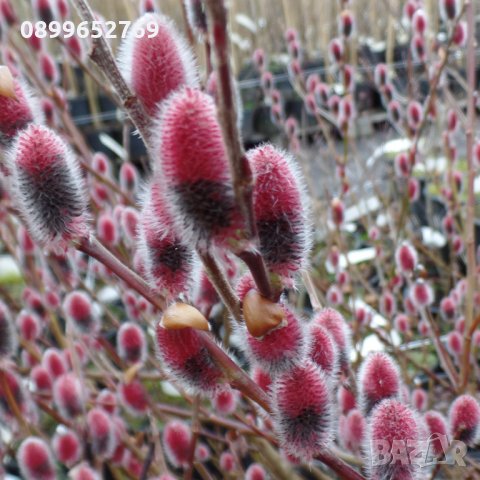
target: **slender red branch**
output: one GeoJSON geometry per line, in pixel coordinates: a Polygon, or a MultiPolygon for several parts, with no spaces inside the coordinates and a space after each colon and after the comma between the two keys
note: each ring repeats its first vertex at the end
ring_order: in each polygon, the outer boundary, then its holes
{"type": "Polygon", "coordinates": [[[470,328],[473,322],[474,312],[474,294],[476,287],[476,266],[474,221],[475,217],[475,199],[474,184],[475,174],[473,154],[475,125],[476,79],[475,32],[475,9],[474,2],[466,0],[465,7],[468,25],[467,30],[467,80],[468,84],[467,97],[467,127],[466,134],[468,171],[467,176],[467,199],[465,228],[467,263],[467,286],[465,310],[465,324],[463,356],[461,366],[461,379],[458,392],[463,393],[467,387],[470,370],[471,333],[470,328]]]}
{"type": "Polygon", "coordinates": [[[194,466],[195,458],[195,453],[197,442],[200,432],[199,407],[200,409],[200,398],[197,394],[194,399],[192,414],[192,436],[189,455],[189,466],[187,471],[185,474],[185,480],[191,480],[193,475],[194,466]]]}
{"type": "Polygon", "coordinates": [[[220,367],[227,377],[232,387],[237,389],[243,393],[252,400],[262,407],[265,411],[270,412],[270,403],[268,398],[264,391],[243,372],[234,361],[219,348],[212,339],[210,333],[202,331],[198,331],[199,334],[205,342],[205,345],[212,357],[220,367]]]}
{"type": "Polygon", "coordinates": [[[199,255],[209,279],[223,302],[238,324],[243,323],[240,301],[226,278],[220,266],[214,256],[209,252],[202,252],[198,251],[199,255]]]}
{"type": "Polygon", "coordinates": [[[141,277],[126,266],[97,240],[93,235],[88,238],[85,238],[75,245],[77,249],[94,258],[107,267],[121,279],[161,311],[165,309],[166,305],[165,299],[155,294],[148,285],[141,277]]]}
{"type": "MultiPolygon", "coordinates": [[[[258,234],[253,207],[253,189],[254,181],[252,171],[242,145],[240,132],[237,122],[237,106],[230,63],[229,44],[227,28],[227,12],[223,0],[205,0],[211,39],[211,45],[215,61],[219,93],[218,98],[218,112],[219,122],[222,128],[223,138],[226,146],[233,179],[233,185],[237,202],[244,216],[250,238],[258,245],[258,234]]],[[[271,288],[269,275],[263,259],[260,255],[256,255],[254,269],[248,264],[260,292],[267,298],[272,298],[275,294],[271,288]]],[[[247,251],[249,258],[253,258],[251,254],[247,251]]]]}
{"type": "Polygon", "coordinates": [[[229,43],[227,29],[227,12],[223,0],[207,0],[206,2],[213,52],[215,58],[219,92],[218,99],[218,115],[228,153],[233,179],[233,183],[237,200],[245,216],[251,236],[256,237],[257,231],[252,208],[253,176],[240,139],[240,134],[237,123],[237,107],[230,64],[229,43]]]}
{"type": "Polygon", "coordinates": [[[432,317],[428,309],[424,308],[420,312],[422,317],[427,323],[429,327],[432,334],[432,337],[435,348],[439,357],[439,360],[449,379],[452,385],[456,390],[458,387],[458,375],[454,365],[447,351],[440,338],[440,331],[438,326],[432,317]]]}
{"type": "MultiPolygon", "coordinates": [[[[96,64],[109,80],[115,91],[120,98],[123,107],[130,117],[147,146],[149,142],[149,133],[148,129],[150,121],[141,103],[136,96],[132,92],[122,76],[116,62],[110,47],[103,36],[96,38],[92,38],[92,48],[90,52],[90,58],[96,64]]],[[[91,24],[95,19],[93,12],[87,0],[72,0],[82,20],[87,21],[91,24]]]]}
{"type": "Polygon", "coordinates": [[[351,467],[342,460],[333,455],[332,453],[326,450],[322,453],[317,455],[316,458],[326,465],[338,475],[340,479],[351,480],[365,480],[365,477],[351,467]]]}

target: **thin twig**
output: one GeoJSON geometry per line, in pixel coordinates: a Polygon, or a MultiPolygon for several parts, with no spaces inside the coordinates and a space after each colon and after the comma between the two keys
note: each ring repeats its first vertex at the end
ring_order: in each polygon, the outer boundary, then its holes
{"type": "MultiPolygon", "coordinates": [[[[97,38],[92,38],[92,47],[90,53],[91,60],[96,64],[109,80],[115,91],[120,98],[123,108],[128,114],[148,148],[150,136],[148,128],[150,124],[150,120],[147,115],[143,106],[137,97],[132,92],[122,76],[109,45],[102,35],[97,38]]],[[[72,0],[82,20],[91,23],[95,21],[93,12],[87,0],[72,0]]]]}
{"type": "Polygon", "coordinates": [[[474,294],[476,287],[476,266],[474,221],[475,217],[475,201],[474,182],[475,176],[473,156],[474,132],[475,128],[476,74],[475,43],[475,12],[474,3],[470,0],[466,0],[465,7],[468,25],[467,30],[467,79],[468,83],[467,100],[467,128],[466,132],[468,173],[467,174],[467,187],[468,191],[465,229],[467,261],[467,286],[465,310],[465,326],[463,356],[461,366],[461,378],[459,388],[459,393],[463,393],[467,387],[470,370],[471,333],[470,328],[473,322],[474,310],[474,294]]]}
{"type": "Polygon", "coordinates": [[[195,456],[196,446],[200,431],[199,409],[200,407],[200,395],[195,395],[192,413],[192,435],[190,448],[189,459],[189,466],[187,471],[185,474],[185,480],[191,480],[193,475],[195,456]]]}
{"type": "Polygon", "coordinates": [[[422,319],[425,320],[428,325],[431,332],[433,342],[439,358],[439,360],[447,375],[452,385],[456,390],[458,387],[458,375],[450,357],[445,347],[440,339],[440,332],[438,326],[432,317],[428,308],[422,308],[420,312],[422,319]]]}
{"type": "Polygon", "coordinates": [[[152,464],[154,458],[155,452],[155,443],[152,441],[149,445],[148,452],[142,467],[142,471],[140,476],[140,480],[147,480],[151,464],[152,464]]]}
{"type": "Polygon", "coordinates": [[[238,324],[243,323],[240,301],[224,274],[215,257],[209,252],[198,251],[199,255],[209,279],[220,297],[238,324]]]}
{"type": "Polygon", "coordinates": [[[214,56],[216,60],[216,68],[219,92],[218,99],[219,104],[218,114],[229,159],[233,178],[233,184],[237,201],[245,217],[252,238],[257,237],[257,230],[252,208],[253,176],[250,166],[245,154],[240,138],[240,134],[237,123],[237,106],[233,84],[233,80],[230,66],[229,43],[227,28],[227,12],[223,0],[206,0],[206,4],[214,56]]]}
{"type": "MultiPolygon", "coordinates": [[[[253,207],[253,188],[254,182],[252,170],[244,151],[237,121],[237,108],[235,90],[233,84],[233,78],[230,66],[229,40],[227,30],[227,12],[223,0],[205,0],[212,47],[216,69],[219,94],[217,98],[218,102],[218,115],[229,160],[233,186],[237,202],[244,216],[249,236],[258,245],[258,234],[253,207]]],[[[261,294],[268,298],[272,298],[276,295],[271,288],[269,276],[263,258],[253,252],[248,258],[255,258],[255,267],[253,271],[251,265],[247,263],[252,273],[261,294]]]]}

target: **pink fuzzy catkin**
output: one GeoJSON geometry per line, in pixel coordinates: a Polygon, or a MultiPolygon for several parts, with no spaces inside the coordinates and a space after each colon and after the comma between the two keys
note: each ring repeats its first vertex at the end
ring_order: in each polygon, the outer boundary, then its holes
{"type": "Polygon", "coordinates": [[[352,12],[348,10],[345,10],[339,14],[339,32],[343,37],[347,38],[351,37],[354,31],[355,27],[355,19],[352,12]]]}
{"type": "Polygon", "coordinates": [[[130,245],[134,244],[137,238],[139,229],[140,216],[137,210],[131,207],[125,207],[122,211],[120,217],[120,223],[121,229],[127,244],[130,245]]]}
{"type": "Polygon", "coordinates": [[[111,177],[111,165],[110,161],[106,155],[100,152],[96,152],[92,158],[91,165],[94,170],[98,173],[104,176],[111,177]]]}
{"type": "Polygon", "coordinates": [[[52,442],[52,449],[57,460],[69,467],[77,463],[81,456],[82,452],[82,444],[76,432],[73,430],[67,428],[62,425],[58,427],[56,432],[53,437],[52,442]]]}
{"type": "Polygon", "coordinates": [[[446,320],[453,320],[455,317],[457,305],[454,299],[450,297],[445,297],[441,300],[440,305],[440,311],[442,315],[442,317],[446,320]]]}
{"type": "Polygon", "coordinates": [[[414,202],[418,200],[420,196],[420,185],[418,179],[414,178],[409,178],[408,180],[407,187],[407,191],[410,202],[414,202]]]}
{"type": "Polygon", "coordinates": [[[257,363],[273,376],[303,361],[306,351],[306,341],[304,328],[301,322],[287,306],[283,306],[286,325],[278,327],[259,338],[253,336],[245,328],[247,354],[250,359],[257,363]]]}
{"type": "Polygon", "coordinates": [[[400,313],[399,312],[394,319],[394,325],[396,330],[400,333],[404,335],[409,332],[410,328],[410,322],[409,318],[406,314],[400,313]]]}
{"type": "Polygon", "coordinates": [[[339,358],[337,346],[327,329],[313,322],[309,326],[308,334],[310,341],[310,348],[309,346],[311,360],[323,370],[327,374],[334,377],[338,372],[338,368],[339,358]]]}
{"type": "Polygon", "coordinates": [[[356,408],[357,404],[354,394],[351,390],[346,388],[341,384],[337,392],[337,400],[339,407],[341,413],[345,415],[352,409],[356,408]]]}
{"type": "Polygon", "coordinates": [[[332,433],[332,410],[331,393],[328,380],[321,370],[311,362],[307,361],[288,370],[278,375],[275,381],[273,389],[273,397],[275,429],[279,437],[282,448],[289,454],[307,461],[324,448],[330,442],[332,433]]]}
{"type": "Polygon", "coordinates": [[[473,446],[479,438],[480,428],[480,406],[477,399],[470,395],[461,395],[455,399],[450,408],[448,416],[448,420],[450,432],[453,438],[457,439],[464,442],[469,446],[473,446]]]}
{"type": "Polygon", "coordinates": [[[342,200],[338,198],[334,198],[331,202],[330,207],[330,216],[333,223],[338,227],[342,224],[344,220],[345,206],[342,200]]]}
{"type": "Polygon", "coordinates": [[[334,284],[332,284],[327,291],[326,296],[327,301],[329,305],[334,306],[338,306],[342,304],[344,299],[342,290],[340,289],[338,285],[334,284]]]}
{"type": "Polygon", "coordinates": [[[72,480],[100,480],[101,478],[99,474],[85,462],[83,462],[73,468],[69,473],[69,478],[72,480]]]}
{"type": "Polygon", "coordinates": [[[308,206],[304,190],[304,180],[293,158],[288,154],[271,145],[266,144],[248,152],[247,156],[255,177],[255,183],[253,197],[254,210],[260,242],[260,250],[270,270],[284,277],[290,276],[305,266],[311,244],[309,232],[308,213],[308,206]]]}
{"type": "Polygon", "coordinates": [[[148,412],[149,406],[149,397],[144,387],[141,382],[137,380],[134,380],[128,383],[125,382],[120,384],[118,388],[119,399],[122,406],[133,416],[140,416],[148,412]]]}
{"type": "Polygon", "coordinates": [[[141,0],[140,3],[140,14],[143,15],[146,13],[154,13],[158,10],[156,4],[155,0],[141,0]]]}
{"type": "Polygon", "coordinates": [[[434,299],[434,295],[432,289],[429,284],[425,282],[421,279],[419,279],[412,285],[409,294],[410,298],[417,309],[421,309],[427,307],[432,303],[434,299]]]}
{"type": "Polygon", "coordinates": [[[201,39],[208,34],[207,27],[207,20],[204,3],[202,0],[183,0],[186,9],[187,17],[190,27],[195,34],[201,39]]]}
{"type": "Polygon", "coordinates": [[[380,63],[375,66],[374,73],[374,80],[377,87],[380,88],[384,86],[387,82],[388,78],[388,68],[384,63],[380,63]]]}
{"type": "Polygon", "coordinates": [[[417,265],[418,260],[418,256],[416,251],[408,242],[403,242],[397,249],[395,255],[395,259],[398,270],[403,274],[411,274],[415,269],[417,265]]]}
{"type": "Polygon", "coordinates": [[[118,398],[115,392],[107,389],[102,389],[98,394],[96,400],[96,405],[103,409],[110,414],[113,415],[118,413],[118,398]]]}
{"type": "Polygon", "coordinates": [[[412,26],[414,31],[418,34],[423,36],[425,34],[428,24],[427,18],[424,10],[420,8],[415,11],[415,12],[412,18],[412,26]]]}
{"type": "Polygon", "coordinates": [[[454,21],[460,10],[460,0],[439,0],[440,13],[442,18],[444,22],[454,21]]]}
{"type": "Polygon", "coordinates": [[[124,361],[130,364],[138,363],[142,363],[145,361],[147,354],[147,341],[144,332],[137,324],[130,322],[126,322],[121,325],[117,335],[117,351],[120,358],[124,361]]]}
{"type": "MultiPolygon", "coordinates": [[[[16,324],[21,338],[27,341],[35,341],[41,334],[43,325],[41,320],[36,314],[29,312],[23,309],[19,314],[16,319],[16,324]]],[[[1,319],[0,320],[0,331],[2,330],[1,319]]]]}
{"type": "Polygon", "coordinates": [[[99,327],[99,321],[93,310],[93,301],[87,293],[83,291],[75,290],[66,295],[63,302],[63,308],[68,319],[70,319],[77,330],[84,333],[92,333],[97,331],[99,327]]]}
{"type": "Polygon", "coordinates": [[[227,154],[218,120],[215,106],[210,96],[196,89],[185,88],[170,96],[168,100],[163,104],[155,131],[159,133],[154,150],[159,158],[157,166],[164,182],[166,199],[170,204],[172,214],[184,238],[201,249],[206,248],[213,243],[237,250],[243,250],[244,224],[242,216],[236,204],[227,154]]]}
{"type": "Polygon", "coordinates": [[[414,412],[407,406],[394,399],[385,399],[375,407],[368,421],[368,425],[365,448],[365,452],[369,457],[366,462],[370,469],[369,478],[378,480],[383,479],[416,479],[416,465],[410,462],[406,462],[402,455],[392,456],[391,462],[379,462],[376,457],[381,451],[382,442],[386,442],[388,452],[400,452],[415,447],[422,438],[419,426],[419,420],[414,412]]]}
{"type": "Polygon", "coordinates": [[[369,414],[376,404],[387,398],[398,398],[400,393],[401,381],[398,367],[391,357],[382,352],[376,352],[370,354],[362,363],[358,376],[359,402],[362,411],[365,415],[369,414]]]}
{"type": "Polygon", "coordinates": [[[428,400],[428,396],[426,391],[420,388],[415,388],[412,393],[411,402],[415,409],[419,411],[423,411],[427,408],[428,400]]]}
{"type": "Polygon", "coordinates": [[[120,47],[119,62],[124,78],[141,101],[150,117],[155,114],[160,103],[164,100],[175,90],[183,86],[195,87],[198,85],[197,70],[192,52],[186,42],[168,17],[155,13],[146,13],[131,25],[128,31],[128,35],[120,47]],[[136,34],[142,29],[146,30],[149,25],[158,25],[158,34],[149,39],[149,32],[136,39],[136,34]]]}
{"type": "Polygon", "coordinates": [[[34,391],[42,393],[51,393],[53,382],[52,378],[50,374],[46,368],[40,365],[35,365],[37,366],[33,367],[30,373],[30,379],[32,383],[34,391]]]}
{"type": "Polygon", "coordinates": [[[25,439],[21,444],[17,453],[17,460],[22,474],[24,478],[39,480],[54,480],[57,478],[55,470],[55,466],[52,454],[48,446],[43,439],[31,436],[25,439]]]}
{"type": "Polygon", "coordinates": [[[245,480],[265,480],[268,478],[264,468],[260,464],[256,463],[252,463],[247,469],[245,472],[245,480]]]}
{"type": "Polygon", "coordinates": [[[19,134],[8,156],[8,167],[12,176],[13,196],[16,205],[24,219],[29,232],[34,240],[41,245],[53,249],[66,249],[68,241],[84,237],[88,234],[87,217],[87,198],[85,194],[79,165],[72,151],[54,131],[42,126],[31,124],[19,134]]]}
{"type": "Polygon", "coordinates": [[[341,368],[346,368],[349,362],[349,357],[351,345],[351,334],[350,330],[341,314],[332,308],[325,308],[313,316],[312,322],[326,329],[332,337],[337,347],[339,356],[339,360],[341,368]]]}
{"type": "Polygon", "coordinates": [[[438,455],[445,453],[443,447],[440,437],[446,437],[448,433],[447,421],[443,415],[435,411],[432,410],[425,413],[423,417],[424,421],[427,431],[428,436],[433,438],[436,437],[430,444],[435,454],[438,455]]]}
{"type": "Polygon", "coordinates": [[[165,425],[162,438],[166,456],[172,465],[177,468],[187,467],[189,462],[189,456],[192,433],[190,427],[185,422],[177,420],[171,420],[165,425]]]}
{"type": "Polygon", "coordinates": [[[212,404],[215,410],[224,415],[230,414],[234,412],[237,406],[238,401],[238,397],[237,392],[227,387],[218,390],[213,397],[212,404]]]}
{"type": "Polygon", "coordinates": [[[114,425],[109,414],[99,407],[96,407],[89,411],[86,417],[87,430],[89,434],[89,438],[92,445],[92,449],[95,453],[95,455],[101,458],[108,458],[112,456],[116,447],[116,440],[114,428],[114,425]]]}
{"type": "Polygon", "coordinates": [[[174,222],[174,217],[170,214],[168,202],[165,197],[164,190],[159,180],[155,178],[146,196],[140,216],[138,228],[138,251],[143,258],[146,278],[151,286],[169,297],[174,298],[189,288],[192,278],[194,263],[194,252],[183,239],[174,222]]]}
{"type": "Polygon", "coordinates": [[[81,414],[83,411],[85,399],[84,390],[80,381],[73,373],[66,373],[57,378],[53,386],[53,395],[54,401],[61,414],[68,419],[72,419],[81,414]]]}
{"type": "Polygon", "coordinates": [[[251,376],[254,382],[261,388],[266,392],[269,392],[272,384],[272,379],[270,375],[267,371],[263,370],[261,366],[257,365],[253,365],[251,376]]]}
{"type": "Polygon", "coordinates": [[[380,311],[385,317],[390,318],[396,313],[396,307],[397,309],[396,301],[395,297],[390,290],[386,289],[382,293],[380,300],[380,311]]]}
{"type": "Polygon", "coordinates": [[[334,63],[339,63],[343,61],[344,51],[343,41],[337,38],[335,38],[330,41],[328,48],[330,58],[333,64],[334,63]]]}
{"type": "Polygon", "coordinates": [[[120,168],[119,175],[119,180],[120,186],[122,190],[131,194],[135,193],[138,187],[139,180],[137,170],[133,164],[129,162],[124,162],[120,168]]]}
{"type": "Polygon", "coordinates": [[[340,418],[339,427],[339,436],[341,441],[346,448],[356,454],[360,453],[361,448],[366,432],[366,419],[358,409],[352,409],[346,416],[340,418]]]}
{"type": "Polygon", "coordinates": [[[106,246],[111,248],[116,246],[119,242],[120,238],[119,229],[111,214],[107,212],[103,212],[98,215],[97,221],[97,235],[100,241],[106,246]]]}
{"type": "Polygon", "coordinates": [[[47,25],[47,29],[49,24],[49,23],[55,20],[55,5],[53,4],[53,0],[32,0],[33,8],[35,14],[38,19],[44,21],[47,25]]]}
{"type": "Polygon", "coordinates": [[[57,65],[55,61],[51,55],[43,51],[40,55],[39,64],[41,71],[46,82],[53,84],[57,84],[59,80],[59,73],[57,65]]]}
{"type": "Polygon", "coordinates": [[[404,178],[409,178],[411,171],[411,166],[408,157],[406,153],[401,153],[396,156],[394,162],[396,176],[404,178]]]}
{"type": "Polygon", "coordinates": [[[196,330],[190,327],[174,330],[166,329],[159,323],[156,328],[156,338],[157,354],[161,361],[165,369],[174,379],[185,387],[192,391],[211,395],[224,381],[224,377],[222,372],[214,362],[209,353],[202,339],[196,330]]]}
{"type": "Polygon", "coordinates": [[[69,19],[70,15],[70,9],[67,0],[57,0],[56,3],[57,11],[60,18],[64,21],[69,19]]]}
{"type": "Polygon", "coordinates": [[[0,0],[0,10],[2,18],[4,21],[8,26],[12,26],[16,24],[18,20],[18,19],[15,12],[13,8],[10,0],[0,0]]]}
{"type": "Polygon", "coordinates": [[[230,473],[234,471],[235,467],[235,459],[233,455],[229,452],[225,450],[220,456],[219,462],[221,470],[227,473],[230,473]]]}
{"type": "Polygon", "coordinates": [[[42,364],[48,371],[52,377],[56,379],[67,372],[68,366],[61,350],[54,348],[49,348],[44,351],[42,359],[42,364]]]}
{"type": "Polygon", "coordinates": [[[42,123],[42,118],[40,104],[30,91],[28,86],[18,79],[14,79],[14,87],[15,99],[5,96],[0,96],[0,147],[8,147],[12,142],[19,131],[25,128],[31,123],[42,123]]]}

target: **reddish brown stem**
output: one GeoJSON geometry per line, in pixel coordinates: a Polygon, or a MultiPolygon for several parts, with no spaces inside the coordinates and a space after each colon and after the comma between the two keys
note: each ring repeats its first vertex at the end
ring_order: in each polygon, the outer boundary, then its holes
{"type": "Polygon", "coordinates": [[[209,352],[212,357],[220,367],[228,379],[231,386],[239,390],[252,400],[262,407],[265,411],[270,412],[270,403],[268,398],[264,391],[243,372],[234,361],[219,348],[212,339],[210,333],[198,330],[198,334],[202,337],[209,352]]]}
{"type": "Polygon", "coordinates": [[[465,5],[467,20],[467,79],[468,83],[467,98],[467,128],[466,132],[468,173],[467,178],[467,187],[468,191],[465,228],[467,261],[467,286],[465,312],[465,325],[463,354],[461,366],[461,379],[459,387],[459,393],[463,393],[467,387],[470,371],[471,331],[474,315],[474,294],[476,287],[476,266],[474,221],[475,215],[475,197],[474,186],[475,172],[473,155],[475,123],[475,107],[476,69],[475,46],[475,13],[474,2],[468,0],[465,5]]]}
{"type": "Polygon", "coordinates": [[[195,468],[203,480],[213,480],[213,478],[208,471],[205,465],[202,464],[198,462],[197,462],[194,464],[195,468]]]}
{"type": "MultiPolygon", "coordinates": [[[[222,128],[223,138],[226,146],[233,179],[233,185],[237,202],[244,216],[249,236],[254,242],[258,243],[258,234],[253,207],[253,174],[244,151],[237,122],[237,110],[236,97],[233,84],[233,78],[230,66],[229,42],[227,30],[227,11],[223,0],[206,0],[205,4],[207,11],[211,46],[215,61],[219,93],[218,98],[218,112],[219,122],[222,128]]],[[[268,298],[272,298],[273,293],[265,264],[262,257],[258,255],[255,260],[255,271],[248,265],[256,282],[260,293],[268,298]]]]}
{"type": "Polygon", "coordinates": [[[249,269],[260,293],[265,297],[277,301],[282,289],[277,289],[276,293],[272,288],[263,258],[259,252],[252,250],[248,250],[238,254],[238,257],[243,260],[249,269]]]}
{"type": "Polygon", "coordinates": [[[338,475],[340,479],[349,480],[365,480],[365,477],[363,476],[339,458],[338,458],[331,453],[326,451],[321,454],[317,454],[316,458],[326,465],[338,475]]]}
{"type": "Polygon", "coordinates": [[[199,410],[200,406],[200,398],[197,394],[194,399],[193,409],[192,414],[192,436],[189,455],[189,467],[185,475],[185,480],[191,480],[193,475],[194,466],[195,458],[195,453],[197,442],[200,432],[199,410]]]}
{"type": "Polygon", "coordinates": [[[208,252],[202,252],[198,251],[199,255],[209,279],[223,302],[238,324],[243,323],[240,301],[229,283],[215,257],[208,252]]]}
{"type": "MultiPolygon", "coordinates": [[[[149,142],[149,130],[150,120],[146,113],[144,108],[138,99],[132,92],[122,76],[119,70],[110,47],[103,36],[92,39],[92,48],[90,53],[90,57],[110,81],[112,86],[117,94],[120,98],[124,109],[128,114],[148,147],[149,142]]],[[[81,18],[91,24],[95,19],[93,12],[87,0],[72,0],[81,18]]]]}
{"type": "Polygon", "coordinates": [[[229,44],[227,29],[227,12],[223,0],[206,0],[207,14],[208,12],[212,47],[215,58],[219,92],[218,98],[219,108],[218,114],[229,159],[233,178],[233,183],[237,200],[244,214],[252,237],[256,237],[256,226],[253,215],[252,205],[253,175],[243,149],[237,123],[237,108],[230,65],[229,44]]]}
{"type": "Polygon", "coordinates": [[[166,306],[165,299],[154,294],[146,282],[141,277],[126,266],[99,242],[95,237],[91,237],[82,239],[75,245],[77,249],[94,258],[107,267],[121,279],[126,282],[129,286],[140,294],[160,310],[164,310],[166,306]]]}
{"type": "Polygon", "coordinates": [[[450,357],[447,351],[440,338],[440,332],[438,326],[432,317],[428,309],[425,308],[421,310],[421,314],[422,318],[426,321],[429,326],[430,330],[432,334],[432,339],[436,350],[439,357],[439,360],[449,379],[453,387],[456,389],[458,388],[458,375],[450,357]]]}

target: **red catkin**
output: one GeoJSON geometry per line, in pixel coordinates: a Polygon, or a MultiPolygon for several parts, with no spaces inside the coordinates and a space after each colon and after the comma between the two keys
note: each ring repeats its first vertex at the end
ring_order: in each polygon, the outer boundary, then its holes
{"type": "Polygon", "coordinates": [[[129,28],[127,36],[120,48],[119,63],[125,79],[142,102],[148,114],[152,116],[156,113],[159,103],[166,99],[172,92],[185,85],[193,87],[197,86],[198,82],[195,62],[190,48],[169,18],[160,14],[148,13],[141,17],[129,28]],[[147,29],[149,25],[156,25],[159,33],[150,39],[148,33],[136,39],[136,35],[143,29],[147,29]]]}

